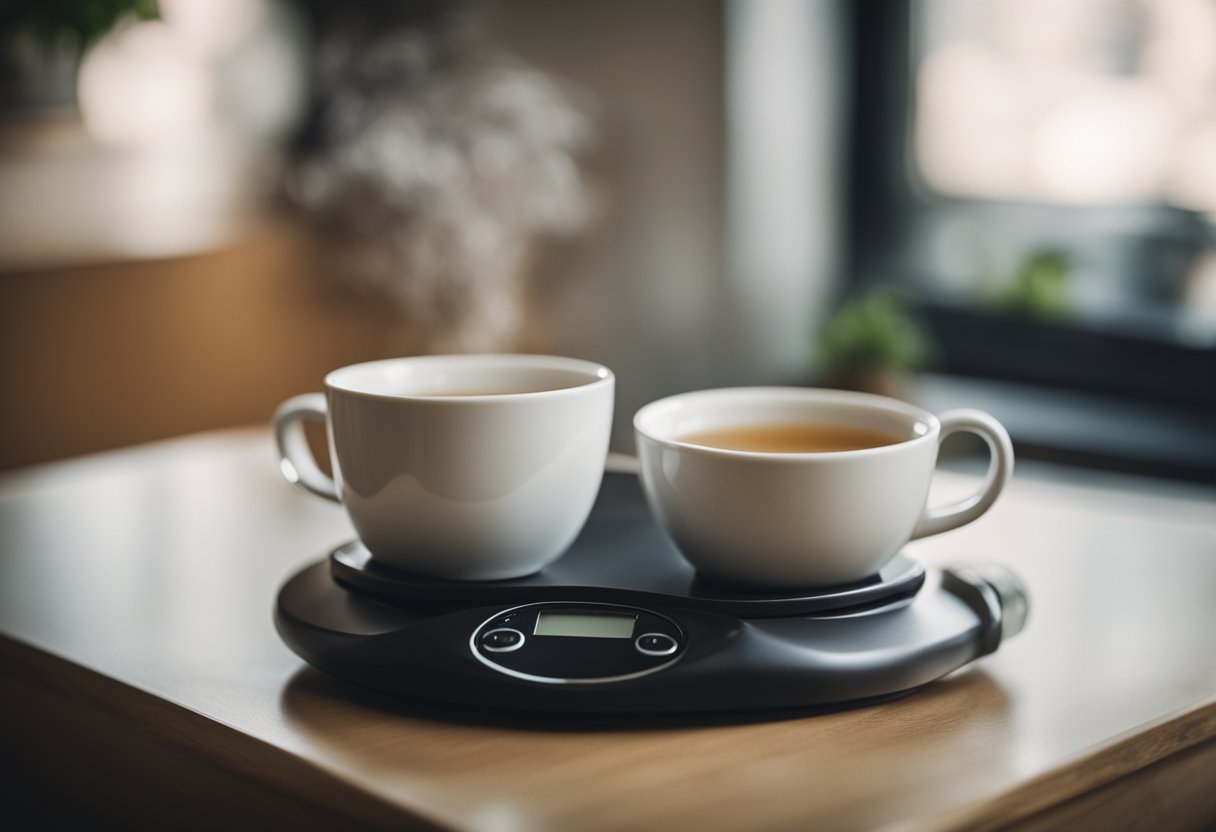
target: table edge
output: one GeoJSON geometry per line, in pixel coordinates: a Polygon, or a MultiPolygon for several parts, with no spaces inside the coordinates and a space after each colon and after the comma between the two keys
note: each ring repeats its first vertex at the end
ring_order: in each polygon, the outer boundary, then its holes
{"type": "Polygon", "coordinates": [[[152,744],[236,775],[280,796],[377,829],[441,831],[453,828],[419,808],[395,803],[314,762],[189,707],[77,663],[38,646],[0,632],[0,681],[31,687],[71,707],[89,709],[152,744]]]}
{"type": "MultiPolygon", "coordinates": [[[[274,793],[377,828],[440,830],[452,828],[420,808],[391,801],[332,770],[179,703],[84,666],[40,647],[0,632],[0,677],[11,674],[18,683],[35,686],[75,706],[89,708],[153,743],[250,780],[274,793]]],[[[1085,750],[1069,760],[1015,786],[932,816],[902,821],[884,828],[893,831],[990,829],[1022,821],[1216,738],[1216,696],[1134,727],[1085,750]]]]}
{"type": "Polygon", "coordinates": [[[1130,775],[1166,761],[1172,757],[1216,739],[1216,695],[1130,728],[1107,740],[1085,749],[1076,756],[1013,787],[930,817],[884,827],[887,832],[915,832],[932,829],[938,832],[997,829],[1033,819],[1037,815],[1098,790],[1130,775]]]}

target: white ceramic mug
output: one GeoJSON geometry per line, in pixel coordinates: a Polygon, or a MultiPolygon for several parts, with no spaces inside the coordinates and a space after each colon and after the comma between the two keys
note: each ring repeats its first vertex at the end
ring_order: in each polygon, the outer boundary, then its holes
{"type": "Polygon", "coordinates": [[[399,358],[349,366],[331,372],[325,379],[326,392],[297,396],[281,405],[273,419],[284,477],[320,496],[342,503],[374,561],[422,575],[457,580],[500,580],[534,573],[562,554],[582,528],[599,489],[609,443],[615,378],[605,366],[576,359],[529,355],[458,355],[399,358]],[[325,421],[334,475],[332,480],[317,467],[303,433],[303,420],[325,421]]]}
{"type": "Polygon", "coordinates": [[[860,393],[802,388],[735,388],[688,393],[656,401],[640,409],[634,419],[643,487],[653,512],[688,560],[708,578],[743,585],[782,588],[826,586],[854,582],[875,574],[907,541],[952,529],[975,520],[992,505],[1013,471],[1013,449],[1006,430],[991,416],[978,410],[956,410],[937,415],[898,400],[860,393]],[[680,441],[689,434],[730,427],[798,423],[860,427],[895,435],[900,441],[886,446],[822,453],[781,453],[726,450],[680,441]],[[984,484],[974,496],[945,506],[925,508],[941,440],[958,431],[974,432],[985,440],[992,454],[984,484]]]}

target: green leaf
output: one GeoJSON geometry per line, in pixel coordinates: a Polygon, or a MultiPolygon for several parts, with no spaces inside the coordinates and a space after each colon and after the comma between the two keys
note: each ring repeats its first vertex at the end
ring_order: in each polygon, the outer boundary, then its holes
{"type": "Polygon", "coordinates": [[[22,37],[29,37],[49,48],[64,42],[70,43],[82,51],[105,34],[122,18],[130,16],[140,19],[151,19],[159,16],[155,0],[8,0],[0,9],[0,47],[5,47],[22,37]]]}
{"type": "Polygon", "coordinates": [[[997,299],[998,307],[1009,313],[1040,318],[1062,317],[1071,311],[1067,289],[1070,265],[1066,254],[1057,250],[1043,249],[1032,252],[1019,267],[1009,285],[997,299]]]}
{"type": "Polygon", "coordinates": [[[845,302],[824,325],[818,342],[818,362],[822,371],[828,375],[880,370],[908,371],[918,369],[925,365],[931,351],[928,337],[906,312],[896,297],[888,291],[879,290],[868,295],[845,302]]]}

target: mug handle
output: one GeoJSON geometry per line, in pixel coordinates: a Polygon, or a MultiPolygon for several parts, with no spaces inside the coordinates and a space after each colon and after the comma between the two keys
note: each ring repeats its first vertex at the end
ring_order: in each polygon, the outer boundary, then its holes
{"type": "Polygon", "coordinates": [[[327,412],[327,403],[324,393],[310,393],[294,397],[282,403],[274,414],[273,423],[280,461],[280,470],[287,480],[319,496],[340,503],[335,481],[321,470],[317,464],[305,436],[303,421],[325,423],[327,412]]]}
{"type": "Polygon", "coordinates": [[[962,431],[973,433],[983,438],[989,448],[990,459],[984,483],[978,492],[960,500],[942,506],[925,509],[912,534],[913,540],[953,529],[974,521],[992,506],[1012,474],[1014,454],[1010,438],[1004,427],[992,416],[982,411],[971,409],[960,409],[945,412],[939,415],[940,426],[939,445],[951,434],[962,431]]]}

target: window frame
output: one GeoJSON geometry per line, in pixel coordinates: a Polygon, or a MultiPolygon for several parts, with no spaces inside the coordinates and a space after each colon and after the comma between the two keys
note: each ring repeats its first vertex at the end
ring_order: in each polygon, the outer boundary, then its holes
{"type": "Polygon", "coordinates": [[[911,0],[858,0],[847,5],[851,84],[847,173],[849,196],[845,292],[857,292],[894,281],[901,289],[939,347],[934,369],[952,375],[1004,380],[1216,411],[1216,337],[1196,337],[1167,306],[1154,307],[1148,300],[1134,317],[1087,314],[1056,321],[1028,319],[1000,313],[933,288],[935,275],[919,274],[906,255],[926,226],[951,213],[972,212],[999,223],[1002,216],[1041,213],[1045,229],[1063,224],[1081,230],[1110,218],[1142,224],[1196,222],[1211,231],[1195,214],[1163,205],[1133,205],[1104,208],[965,198],[936,193],[919,177],[912,148],[916,20],[911,0]]]}

